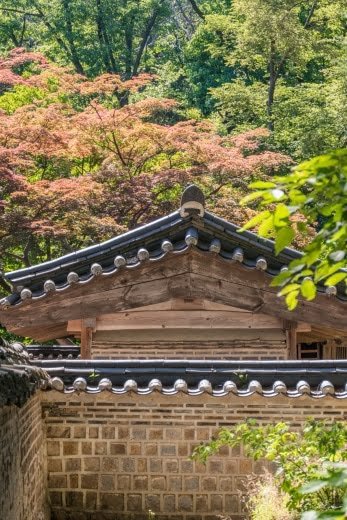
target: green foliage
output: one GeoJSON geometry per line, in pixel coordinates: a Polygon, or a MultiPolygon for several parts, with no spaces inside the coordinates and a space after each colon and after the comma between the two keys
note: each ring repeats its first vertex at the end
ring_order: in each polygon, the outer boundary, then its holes
{"type": "Polygon", "coordinates": [[[32,87],[25,85],[16,85],[12,90],[4,93],[0,98],[0,110],[4,110],[6,113],[10,114],[14,113],[17,109],[21,107],[32,103],[37,100],[41,100],[45,98],[45,93],[40,89],[36,87],[32,87]]]}
{"type": "Polygon", "coordinates": [[[302,520],[344,520],[347,516],[347,463],[328,464],[324,472],[317,479],[309,482],[302,487],[300,491],[303,495],[314,493],[321,490],[327,489],[331,490],[336,499],[335,504],[331,504],[331,508],[329,510],[321,511],[315,511],[311,510],[306,512],[302,515],[302,520]],[[342,498],[342,505],[341,502],[341,496],[342,498]]]}
{"type": "Polygon", "coordinates": [[[290,245],[297,233],[307,233],[309,226],[320,224],[316,234],[304,250],[302,257],[291,262],[288,269],[274,278],[272,285],[281,288],[279,294],[285,297],[289,309],[295,309],[300,295],[311,301],[316,295],[316,286],[321,283],[328,287],[347,282],[347,222],[346,205],[347,183],[347,149],[335,151],[327,155],[317,157],[298,166],[293,172],[286,176],[274,178],[273,182],[262,184],[256,182],[250,185],[256,191],[245,197],[244,202],[260,199],[260,207],[274,205],[275,211],[262,211],[257,217],[246,224],[243,229],[247,229],[258,225],[259,234],[263,236],[275,236],[276,255],[285,247],[290,245]]]}
{"type": "Polygon", "coordinates": [[[325,462],[333,463],[347,460],[346,444],[347,440],[347,424],[340,422],[328,423],[310,420],[306,422],[302,430],[298,431],[291,430],[288,424],[281,422],[274,425],[259,426],[255,421],[250,420],[236,426],[232,429],[224,428],[220,430],[216,438],[205,444],[201,444],[196,447],[191,457],[205,463],[209,457],[217,453],[224,446],[236,447],[240,445],[244,447],[245,454],[255,460],[264,459],[273,462],[277,469],[275,476],[282,491],[288,494],[288,509],[299,512],[314,509],[325,509],[336,503],[341,504],[342,498],[341,494],[332,493],[328,487],[323,487],[310,494],[303,495],[301,491],[303,485],[309,481],[317,478],[325,462]]]}

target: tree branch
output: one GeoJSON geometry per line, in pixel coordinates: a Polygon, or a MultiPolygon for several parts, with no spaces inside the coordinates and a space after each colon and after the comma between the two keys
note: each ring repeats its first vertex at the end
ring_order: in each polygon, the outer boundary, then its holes
{"type": "Polygon", "coordinates": [[[0,11],[11,12],[18,14],[22,14],[26,16],[32,16],[41,17],[41,14],[37,13],[29,12],[23,10],[12,8],[0,7],[0,11]]]}
{"type": "Polygon", "coordinates": [[[137,75],[143,53],[147,45],[150,34],[158,16],[160,8],[164,0],[161,0],[158,6],[156,7],[151,16],[144,31],[144,32],[139,48],[134,62],[132,74],[133,76],[137,75]]]}
{"type": "Polygon", "coordinates": [[[201,10],[197,4],[195,0],[188,0],[190,4],[195,12],[200,18],[204,20],[205,19],[205,15],[204,14],[201,10]]]}

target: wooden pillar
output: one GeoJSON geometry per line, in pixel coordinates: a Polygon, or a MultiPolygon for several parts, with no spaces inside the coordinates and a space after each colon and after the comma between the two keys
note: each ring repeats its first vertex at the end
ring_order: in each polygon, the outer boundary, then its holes
{"type": "Polygon", "coordinates": [[[96,320],[92,318],[93,319],[86,319],[82,320],[81,327],[81,342],[80,346],[81,348],[80,352],[81,356],[81,359],[91,359],[92,340],[93,334],[93,330],[95,332],[96,320]]]}
{"type": "Polygon", "coordinates": [[[286,335],[286,341],[287,347],[288,359],[297,359],[297,323],[285,319],[284,323],[284,327],[286,335]]]}

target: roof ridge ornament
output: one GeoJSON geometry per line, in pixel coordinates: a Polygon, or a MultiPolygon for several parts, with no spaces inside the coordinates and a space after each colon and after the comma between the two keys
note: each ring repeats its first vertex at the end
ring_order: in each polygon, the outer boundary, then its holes
{"type": "Polygon", "coordinates": [[[203,193],[201,189],[196,185],[192,184],[187,187],[184,191],[181,197],[181,201],[180,214],[182,218],[187,217],[193,214],[197,214],[201,217],[205,216],[204,215],[205,209],[205,198],[203,193]]]}

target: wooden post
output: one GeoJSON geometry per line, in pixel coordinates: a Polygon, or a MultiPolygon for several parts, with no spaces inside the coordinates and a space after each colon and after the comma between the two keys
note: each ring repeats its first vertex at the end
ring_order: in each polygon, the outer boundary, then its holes
{"type": "Polygon", "coordinates": [[[91,355],[92,341],[93,332],[95,329],[96,324],[96,320],[92,318],[93,319],[86,319],[82,320],[81,329],[81,359],[91,359],[91,355]]]}
{"type": "Polygon", "coordinates": [[[286,341],[287,345],[288,359],[297,359],[297,323],[288,320],[284,320],[284,327],[286,334],[286,341]]]}

